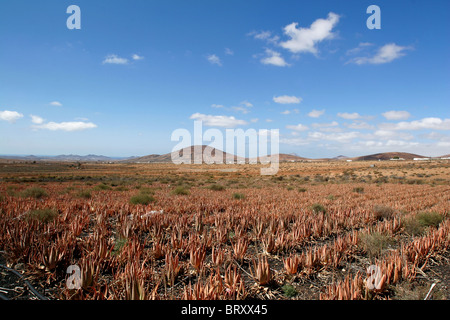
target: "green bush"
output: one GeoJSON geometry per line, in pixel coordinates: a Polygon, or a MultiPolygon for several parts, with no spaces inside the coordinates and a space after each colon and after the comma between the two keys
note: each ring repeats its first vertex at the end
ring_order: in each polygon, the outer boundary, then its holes
{"type": "Polygon", "coordinates": [[[217,184],[213,184],[209,186],[209,190],[210,189],[214,191],[221,191],[225,190],[225,187],[221,185],[217,184]]]}
{"type": "Polygon", "coordinates": [[[373,210],[375,218],[378,220],[387,220],[393,217],[393,216],[395,212],[393,209],[387,206],[383,205],[375,205],[373,210]]]}
{"type": "Polygon", "coordinates": [[[32,188],[25,189],[25,190],[21,192],[21,196],[25,198],[29,198],[31,197],[36,199],[40,199],[47,196],[48,195],[46,191],[46,190],[43,189],[39,187],[30,187],[32,188]]]}
{"type": "Polygon", "coordinates": [[[127,238],[123,237],[118,237],[120,238],[116,239],[112,253],[114,256],[120,254],[120,253],[126,244],[127,242],[127,238]]]}
{"type": "Polygon", "coordinates": [[[147,205],[155,201],[155,199],[153,196],[146,194],[141,193],[132,197],[131,196],[130,203],[132,204],[138,205],[137,204],[147,205]]]}
{"type": "Polygon", "coordinates": [[[111,187],[103,183],[101,184],[100,184],[94,187],[96,188],[93,189],[101,191],[107,190],[111,190],[111,187]]]}
{"type": "Polygon", "coordinates": [[[364,193],[364,188],[362,187],[356,187],[352,190],[354,191],[352,192],[361,193],[359,194],[364,193]]]}
{"type": "Polygon", "coordinates": [[[317,214],[320,213],[325,214],[327,211],[323,205],[319,204],[316,203],[311,206],[311,210],[315,213],[317,214]]]}
{"type": "Polygon", "coordinates": [[[245,199],[245,195],[241,193],[235,193],[232,195],[233,199],[240,200],[245,199]]]}
{"type": "Polygon", "coordinates": [[[301,193],[308,191],[307,190],[306,188],[300,188],[299,187],[298,192],[302,192],[301,193]]]}
{"type": "Polygon", "coordinates": [[[297,292],[294,286],[290,284],[285,284],[282,288],[283,294],[287,297],[291,298],[296,296],[297,294],[297,292]]]}
{"type": "Polygon", "coordinates": [[[443,221],[443,216],[436,212],[424,212],[417,214],[416,218],[422,226],[427,227],[431,226],[436,227],[443,221]]]}
{"type": "Polygon", "coordinates": [[[179,186],[175,188],[172,192],[173,194],[178,195],[189,195],[190,192],[189,191],[186,187],[183,186],[179,186]]]}
{"type": "Polygon", "coordinates": [[[77,195],[78,197],[86,199],[90,199],[92,196],[91,192],[88,190],[84,190],[80,191],[77,195]]]}
{"type": "Polygon", "coordinates": [[[36,220],[40,221],[44,223],[48,223],[56,218],[58,214],[55,210],[51,209],[39,209],[37,210],[33,210],[29,211],[26,215],[26,220],[36,220]]]}
{"type": "Polygon", "coordinates": [[[423,234],[426,228],[431,226],[436,227],[442,222],[443,216],[436,212],[423,212],[413,216],[406,219],[402,222],[405,232],[410,235],[415,236],[423,234]]]}
{"type": "Polygon", "coordinates": [[[366,233],[361,235],[359,239],[359,246],[366,252],[367,252],[370,257],[379,257],[383,250],[394,244],[395,244],[395,240],[391,236],[383,234],[376,232],[373,233],[366,233]]]}

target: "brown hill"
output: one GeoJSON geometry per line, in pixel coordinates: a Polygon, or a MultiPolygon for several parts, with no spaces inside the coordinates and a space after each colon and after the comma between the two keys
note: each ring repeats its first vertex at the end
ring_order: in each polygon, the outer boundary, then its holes
{"type": "MultiPolygon", "coordinates": [[[[281,162],[297,162],[306,161],[310,160],[310,159],[298,156],[294,154],[278,154],[278,161],[281,162]]],[[[272,156],[263,156],[257,158],[258,162],[263,163],[269,162],[271,157],[272,156]]],[[[247,159],[247,161],[253,160],[254,162],[255,158],[250,158],[252,159],[247,159]]]]}
{"type": "Polygon", "coordinates": [[[218,159],[222,159],[222,163],[228,163],[230,159],[235,162],[241,162],[246,161],[246,159],[238,156],[232,155],[220,150],[209,146],[204,145],[202,146],[192,146],[181,149],[173,152],[173,158],[171,153],[160,155],[155,154],[126,160],[123,162],[142,163],[167,163],[172,162],[172,158],[177,159],[180,157],[184,157],[192,163],[199,162],[212,163],[215,159],[217,154],[218,159]]]}
{"type": "Polygon", "coordinates": [[[388,152],[384,153],[380,153],[369,155],[352,158],[351,157],[352,160],[361,161],[372,161],[385,160],[389,160],[397,157],[401,159],[409,160],[413,160],[415,158],[424,158],[426,157],[420,155],[408,153],[400,152],[388,152]]]}

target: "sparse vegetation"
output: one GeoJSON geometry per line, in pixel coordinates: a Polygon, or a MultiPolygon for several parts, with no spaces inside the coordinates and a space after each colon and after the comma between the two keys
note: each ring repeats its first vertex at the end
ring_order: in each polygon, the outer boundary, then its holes
{"type": "Polygon", "coordinates": [[[375,205],[373,210],[375,218],[378,220],[387,220],[392,218],[395,212],[393,209],[387,206],[383,205],[375,205]]]}
{"type": "Polygon", "coordinates": [[[154,197],[148,194],[142,193],[141,193],[131,197],[130,202],[130,203],[135,205],[139,204],[143,205],[147,205],[151,203],[156,201],[154,197]]]}
{"type": "Polygon", "coordinates": [[[77,195],[79,198],[88,199],[92,198],[92,194],[91,191],[87,190],[81,190],[77,195]]]}
{"type": "Polygon", "coordinates": [[[319,214],[319,213],[326,214],[327,212],[326,208],[323,205],[316,203],[312,205],[311,209],[314,213],[319,214]]]}
{"type": "Polygon", "coordinates": [[[437,227],[443,220],[443,216],[436,212],[422,212],[404,219],[403,224],[406,233],[411,234],[409,235],[415,236],[423,234],[426,228],[431,226],[432,227],[437,227]]]}
{"type": "MultiPolygon", "coordinates": [[[[336,161],[331,163],[280,163],[280,176],[261,176],[258,166],[243,165],[238,171],[220,171],[227,165],[198,167],[155,164],[119,164],[107,165],[83,163],[83,169],[72,174],[67,164],[49,175],[53,164],[35,164],[33,168],[39,168],[46,171],[34,173],[24,163],[0,168],[0,195],[8,194],[0,205],[0,251],[6,253],[7,264],[26,263],[26,269],[47,296],[57,299],[106,299],[117,300],[141,297],[148,299],[239,299],[243,300],[276,299],[385,299],[422,298],[429,286],[419,269],[432,279],[442,279],[441,275],[447,271],[450,224],[448,210],[448,161],[432,172],[425,171],[421,179],[440,178],[435,184],[401,184],[400,172],[407,172],[407,177],[416,177],[417,168],[408,162],[377,163],[377,173],[371,181],[367,176],[372,169],[365,163],[354,162],[350,164],[336,161]],[[89,278],[89,286],[79,292],[69,291],[65,285],[67,264],[78,264],[89,278]],[[378,266],[383,274],[391,273],[382,289],[367,293],[364,287],[367,267],[374,264],[378,266]],[[47,196],[21,198],[22,191],[35,187],[43,189],[47,196]],[[373,181],[383,174],[390,179],[380,187],[373,181]],[[364,187],[364,196],[353,193],[355,187],[364,187]],[[342,179],[342,171],[351,167],[347,180],[342,179]],[[305,180],[306,173],[312,177],[310,181],[305,180]]],[[[432,299],[446,296],[439,283],[432,293],[432,299]]]]}
{"type": "Polygon", "coordinates": [[[281,288],[283,292],[283,293],[286,297],[291,298],[295,297],[297,294],[297,292],[294,286],[290,284],[286,284],[281,288]]]}
{"type": "Polygon", "coordinates": [[[183,186],[179,186],[175,188],[172,192],[173,194],[178,195],[189,195],[190,192],[189,191],[186,187],[183,186]]]}
{"type": "Polygon", "coordinates": [[[353,190],[353,192],[360,193],[360,194],[364,193],[364,188],[362,187],[355,187],[353,190]]]}
{"type": "Polygon", "coordinates": [[[225,187],[222,185],[217,184],[213,184],[209,186],[209,189],[215,191],[221,191],[225,190],[225,187]]]}
{"type": "Polygon", "coordinates": [[[21,192],[21,196],[25,198],[31,198],[40,199],[44,197],[48,196],[48,195],[45,189],[38,187],[30,187],[32,188],[25,189],[25,190],[21,192]]]}
{"type": "Polygon", "coordinates": [[[58,215],[57,211],[52,209],[36,209],[38,210],[33,210],[29,211],[26,215],[26,220],[37,220],[43,223],[47,223],[53,221],[58,215]]]}
{"type": "Polygon", "coordinates": [[[383,250],[395,244],[395,240],[390,235],[377,232],[372,233],[366,233],[361,235],[360,240],[359,246],[371,257],[380,257],[383,250]]]}
{"type": "Polygon", "coordinates": [[[233,199],[240,200],[245,199],[245,195],[241,193],[233,193],[233,196],[232,194],[233,199]]]}

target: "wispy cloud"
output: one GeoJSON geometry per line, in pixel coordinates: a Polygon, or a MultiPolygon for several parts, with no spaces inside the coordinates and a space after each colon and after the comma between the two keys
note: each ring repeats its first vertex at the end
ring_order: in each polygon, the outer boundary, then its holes
{"type": "Polygon", "coordinates": [[[411,115],[409,112],[405,111],[389,111],[381,114],[388,120],[407,120],[411,115]]]}
{"type": "Polygon", "coordinates": [[[232,49],[226,48],[225,49],[225,54],[228,55],[232,55],[230,56],[234,55],[234,51],[230,50],[232,49]]]}
{"type": "Polygon", "coordinates": [[[309,115],[307,116],[314,118],[318,118],[324,114],[325,112],[325,110],[314,110],[316,109],[313,110],[307,114],[309,115]]]}
{"type": "Polygon", "coordinates": [[[275,35],[273,35],[271,31],[262,31],[256,32],[258,31],[253,31],[251,32],[246,35],[251,36],[255,39],[262,40],[263,40],[269,43],[276,44],[279,39],[279,36],[275,35]]]}
{"type": "Polygon", "coordinates": [[[291,66],[284,59],[281,55],[280,53],[270,49],[265,49],[266,57],[262,58],[260,61],[262,64],[278,66],[280,67],[291,66]]]}
{"type": "Polygon", "coordinates": [[[394,43],[390,43],[385,45],[378,49],[378,50],[373,56],[365,57],[357,57],[347,62],[350,63],[354,63],[359,65],[366,64],[381,64],[388,63],[405,55],[405,51],[413,48],[405,46],[399,46],[394,43]]]}
{"type": "Polygon", "coordinates": [[[363,117],[358,113],[354,112],[356,113],[339,113],[337,114],[339,118],[340,117],[348,120],[353,120],[358,119],[363,117]]]}
{"type": "Polygon", "coordinates": [[[212,64],[219,65],[217,66],[222,66],[222,63],[220,59],[217,55],[213,54],[211,54],[206,57],[208,61],[212,64]]]}
{"type": "Polygon", "coordinates": [[[404,121],[397,123],[388,123],[380,124],[379,127],[383,129],[392,130],[420,130],[424,129],[439,130],[450,130],[450,119],[444,119],[432,117],[427,117],[429,118],[425,118],[418,120],[408,122],[404,121]]]}
{"type": "Polygon", "coordinates": [[[18,119],[23,118],[23,114],[13,111],[6,110],[4,111],[0,111],[0,120],[7,121],[11,123],[15,123],[18,119]]]}
{"type": "Polygon", "coordinates": [[[351,129],[363,130],[370,130],[375,128],[374,126],[369,124],[369,123],[362,121],[357,121],[349,124],[347,124],[347,127],[351,129]]]}
{"type": "Polygon", "coordinates": [[[351,49],[346,52],[347,55],[353,55],[359,53],[363,50],[364,50],[369,47],[375,45],[372,43],[366,42],[362,42],[356,47],[351,49]]]}
{"type": "Polygon", "coordinates": [[[63,106],[61,102],[57,101],[53,101],[49,103],[49,105],[59,107],[63,106]]]}
{"type": "Polygon", "coordinates": [[[106,56],[102,63],[105,64],[113,64],[124,65],[129,63],[128,59],[119,57],[119,56],[115,54],[111,54],[107,56],[106,56]]]}
{"type": "Polygon", "coordinates": [[[298,131],[305,131],[309,129],[309,127],[305,125],[301,124],[297,124],[299,125],[287,125],[286,128],[291,130],[298,131]]]}
{"type": "Polygon", "coordinates": [[[241,125],[246,125],[247,123],[246,121],[237,119],[236,118],[232,116],[219,115],[215,116],[213,115],[209,115],[198,113],[196,113],[192,115],[191,114],[190,119],[194,120],[198,120],[202,121],[205,126],[217,127],[221,127],[232,128],[241,125]]]}
{"type": "Polygon", "coordinates": [[[299,104],[302,102],[302,98],[300,97],[284,95],[282,96],[273,97],[273,101],[280,104],[299,104]]]}
{"type": "Polygon", "coordinates": [[[297,28],[298,24],[295,22],[288,25],[284,28],[284,34],[291,38],[290,40],[280,43],[280,46],[294,53],[298,53],[309,52],[314,54],[318,53],[317,44],[326,39],[331,39],[335,36],[332,32],[333,29],[339,21],[339,15],[338,15],[330,11],[326,19],[318,19],[313,22],[309,28],[297,28]]]}
{"type": "Polygon", "coordinates": [[[33,128],[38,129],[43,129],[53,131],[65,131],[69,132],[76,131],[80,131],[88,129],[92,129],[97,127],[97,125],[93,123],[89,122],[59,122],[61,123],[53,122],[47,122],[49,123],[45,123],[33,126],[33,128]]]}

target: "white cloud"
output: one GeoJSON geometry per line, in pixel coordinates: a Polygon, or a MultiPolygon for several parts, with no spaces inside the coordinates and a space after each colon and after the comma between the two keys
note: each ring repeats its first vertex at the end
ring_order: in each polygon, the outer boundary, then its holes
{"type": "Polygon", "coordinates": [[[379,129],[380,130],[376,130],[373,134],[376,138],[383,139],[381,140],[395,139],[412,140],[414,137],[412,135],[405,133],[400,133],[393,130],[379,129]]]}
{"type": "Polygon", "coordinates": [[[292,112],[290,110],[286,110],[280,113],[284,115],[288,115],[292,112]]]}
{"type": "Polygon", "coordinates": [[[0,120],[7,121],[11,123],[13,123],[19,119],[23,117],[23,114],[19,113],[15,111],[10,111],[6,110],[4,111],[0,111],[0,120]]]}
{"type": "Polygon", "coordinates": [[[331,127],[335,127],[339,125],[340,124],[336,121],[332,121],[331,123],[314,123],[311,125],[315,128],[320,128],[331,127]]]}
{"type": "Polygon", "coordinates": [[[366,64],[381,64],[388,63],[405,55],[404,51],[411,49],[411,47],[399,46],[394,43],[390,43],[385,45],[379,49],[375,55],[371,57],[358,57],[353,59],[349,61],[359,65],[366,64]]]}
{"type": "Polygon", "coordinates": [[[230,128],[235,127],[241,125],[246,125],[247,123],[246,121],[237,119],[235,117],[231,116],[227,116],[219,115],[219,116],[200,114],[201,113],[196,113],[192,115],[191,114],[190,119],[194,120],[198,120],[203,121],[204,126],[219,127],[226,127],[230,128]]]}
{"type": "Polygon", "coordinates": [[[32,123],[37,124],[41,124],[45,121],[44,120],[42,117],[34,115],[30,115],[31,119],[32,119],[32,123]]]}
{"type": "Polygon", "coordinates": [[[407,147],[419,145],[419,143],[417,142],[410,142],[399,140],[389,140],[384,144],[387,146],[404,147],[409,146],[407,147]]]}
{"type": "Polygon", "coordinates": [[[220,59],[217,55],[213,54],[212,55],[208,55],[207,58],[207,59],[211,64],[215,64],[219,66],[222,66],[222,63],[220,59]]]}
{"type": "Polygon", "coordinates": [[[301,103],[302,99],[301,97],[292,96],[282,95],[284,96],[273,97],[273,101],[280,104],[297,104],[301,103]]]}
{"type": "Polygon", "coordinates": [[[132,59],[137,61],[138,60],[142,60],[145,58],[142,56],[140,56],[136,54],[133,54],[132,57],[132,59]]]}
{"type": "Polygon", "coordinates": [[[231,49],[227,48],[225,48],[225,54],[228,55],[234,55],[234,53],[231,49]]]}
{"type": "Polygon", "coordinates": [[[411,115],[409,112],[405,111],[389,111],[381,114],[388,120],[407,120],[411,115]]]}
{"type": "Polygon", "coordinates": [[[280,136],[279,132],[274,131],[273,133],[271,130],[265,129],[259,129],[258,131],[258,135],[261,136],[265,136],[269,137],[276,136],[280,136]]]}
{"type": "Polygon", "coordinates": [[[270,49],[266,49],[265,51],[267,56],[266,57],[261,59],[261,63],[266,64],[268,64],[282,67],[289,66],[290,66],[284,59],[279,52],[274,51],[270,49]]]}
{"type": "Polygon", "coordinates": [[[273,120],[271,119],[266,119],[265,121],[269,123],[273,122],[273,120]]]}
{"type": "Polygon", "coordinates": [[[67,131],[69,132],[74,131],[78,131],[95,128],[98,126],[93,123],[89,122],[63,122],[59,123],[53,122],[49,122],[47,123],[33,126],[33,128],[38,129],[44,129],[54,131],[67,131]]]}
{"type": "Polygon", "coordinates": [[[297,28],[298,23],[291,23],[284,28],[284,33],[292,39],[279,43],[283,48],[287,49],[293,53],[309,52],[315,54],[318,52],[316,44],[326,39],[330,39],[334,37],[332,30],[335,27],[339,20],[339,15],[329,12],[327,19],[318,19],[313,22],[309,28],[297,28]]]}
{"type": "Polygon", "coordinates": [[[389,123],[380,124],[380,128],[391,130],[419,130],[423,129],[442,130],[450,130],[450,119],[443,119],[431,117],[427,117],[429,118],[424,118],[420,120],[417,120],[409,122],[405,121],[393,124],[389,123]]]}
{"type": "Polygon", "coordinates": [[[314,118],[318,118],[324,114],[325,112],[325,110],[314,110],[316,109],[313,110],[307,114],[309,115],[307,116],[314,118]]]}
{"type": "Polygon", "coordinates": [[[360,114],[355,112],[356,113],[339,113],[337,114],[339,118],[340,117],[348,120],[353,120],[358,119],[362,117],[360,114]]]}
{"type": "Polygon", "coordinates": [[[353,129],[359,130],[362,129],[368,129],[366,130],[374,129],[374,126],[369,124],[369,123],[362,121],[358,121],[360,122],[354,122],[350,124],[347,125],[348,128],[353,129]]]}
{"type": "Polygon", "coordinates": [[[280,143],[285,144],[296,146],[302,146],[310,144],[310,141],[306,139],[299,137],[295,138],[284,138],[280,139],[280,143]]]}
{"type": "Polygon", "coordinates": [[[362,42],[360,43],[359,43],[358,47],[351,49],[346,52],[347,55],[352,55],[358,53],[366,48],[370,46],[373,46],[373,43],[366,42],[362,42]]]}
{"type": "Polygon", "coordinates": [[[314,140],[327,140],[346,143],[344,142],[349,142],[353,139],[357,138],[359,136],[359,132],[350,132],[336,133],[326,134],[322,132],[308,132],[308,137],[314,140]]]}
{"type": "Polygon", "coordinates": [[[58,101],[52,101],[54,102],[50,102],[51,107],[52,106],[61,107],[62,105],[63,104],[58,101]]]}
{"type": "Polygon", "coordinates": [[[107,56],[106,56],[102,63],[105,64],[116,64],[123,65],[128,64],[128,59],[124,58],[122,58],[114,54],[112,54],[107,56]]]}
{"type": "Polygon", "coordinates": [[[272,36],[272,32],[270,31],[261,31],[259,32],[253,31],[247,34],[249,36],[253,36],[255,39],[267,41],[269,43],[275,44],[279,39],[280,38],[276,35],[272,36]]]}
{"type": "Polygon", "coordinates": [[[224,105],[212,104],[211,107],[214,108],[224,108],[224,105]]]}
{"type": "Polygon", "coordinates": [[[299,125],[287,125],[286,128],[289,129],[296,131],[305,131],[309,129],[308,127],[302,124],[297,124],[299,125]]]}
{"type": "Polygon", "coordinates": [[[242,106],[233,106],[232,109],[236,111],[240,112],[244,114],[246,114],[250,112],[246,107],[242,106]]]}
{"type": "Polygon", "coordinates": [[[259,121],[259,119],[257,118],[253,118],[249,120],[251,121],[249,122],[255,123],[259,121]]]}
{"type": "Polygon", "coordinates": [[[253,104],[249,102],[246,100],[242,101],[240,104],[245,106],[246,107],[253,107],[253,104]]]}

